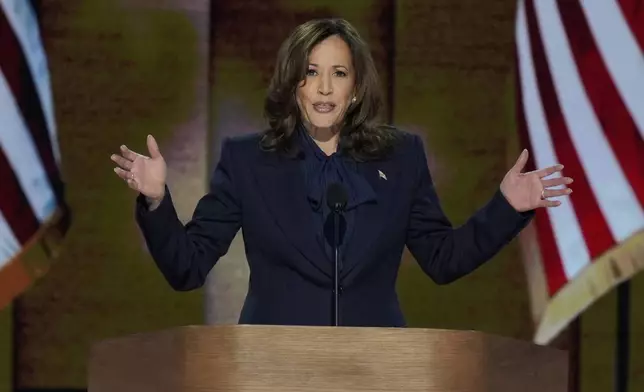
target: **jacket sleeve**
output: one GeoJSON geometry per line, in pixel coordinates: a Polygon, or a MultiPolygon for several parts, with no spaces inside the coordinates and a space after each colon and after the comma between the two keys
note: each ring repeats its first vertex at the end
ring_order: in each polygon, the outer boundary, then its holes
{"type": "Polygon", "coordinates": [[[518,234],[531,221],[534,211],[520,213],[512,207],[501,192],[497,190],[487,204],[470,217],[468,221],[460,227],[454,228],[443,212],[428,168],[422,141],[416,135],[414,146],[415,165],[417,165],[418,176],[408,229],[406,243],[408,248],[423,270],[436,284],[447,284],[470,273],[496,254],[518,234]]]}
{"type": "Polygon", "coordinates": [[[138,195],[136,202],[136,219],[144,237],[150,253],[156,264],[168,282],[175,290],[186,291],[201,287],[204,283],[207,275],[219,258],[227,253],[230,245],[241,225],[241,208],[239,195],[235,185],[231,167],[230,144],[227,139],[223,144],[221,158],[212,176],[208,193],[199,200],[191,220],[184,226],[178,217],[168,188],[166,187],[165,197],[155,210],[149,211],[144,195],[138,195]]]}

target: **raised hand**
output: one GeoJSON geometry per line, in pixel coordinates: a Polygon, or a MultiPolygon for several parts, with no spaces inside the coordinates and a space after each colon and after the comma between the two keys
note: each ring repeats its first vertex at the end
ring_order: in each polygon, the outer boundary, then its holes
{"type": "Polygon", "coordinates": [[[118,165],[114,170],[118,176],[127,182],[128,186],[134,190],[139,192],[152,201],[160,201],[164,198],[167,168],[165,161],[160,152],[155,139],[150,135],[147,136],[147,145],[150,156],[141,155],[128,149],[124,144],[120,148],[120,154],[113,154],[110,159],[118,165]]]}
{"type": "Polygon", "coordinates": [[[523,150],[516,163],[505,176],[500,187],[501,191],[508,201],[517,211],[522,212],[542,207],[556,207],[562,204],[557,200],[549,200],[547,198],[568,195],[573,191],[565,185],[567,185],[573,182],[572,178],[566,177],[556,177],[548,179],[544,178],[559,172],[563,169],[563,165],[556,165],[526,173],[522,173],[528,159],[528,150],[523,150]],[[549,189],[554,187],[560,187],[557,189],[549,189]]]}

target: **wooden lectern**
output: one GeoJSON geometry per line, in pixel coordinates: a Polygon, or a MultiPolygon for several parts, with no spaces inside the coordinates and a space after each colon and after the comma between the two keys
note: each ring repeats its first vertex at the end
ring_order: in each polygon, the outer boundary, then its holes
{"type": "Polygon", "coordinates": [[[563,392],[567,390],[568,363],[567,352],[524,342],[477,332],[405,328],[237,326],[191,326],[103,341],[92,347],[89,363],[89,392],[234,392],[383,391],[476,392],[563,392]]]}

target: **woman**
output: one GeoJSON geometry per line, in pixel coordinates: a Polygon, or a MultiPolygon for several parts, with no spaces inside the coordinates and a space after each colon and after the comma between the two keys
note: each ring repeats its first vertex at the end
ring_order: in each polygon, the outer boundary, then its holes
{"type": "Polygon", "coordinates": [[[340,183],[347,193],[341,248],[340,295],[340,324],[355,326],[405,326],[394,285],[405,244],[426,273],[438,284],[447,284],[469,273],[494,255],[526,226],[536,208],[557,206],[561,203],[547,198],[569,194],[569,178],[543,179],[563,168],[559,165],[528,173],[520,173],[529,156],[524,150],[489,202],[461,227],[454,229],[442,211],[426,163],[424,149],[420,139],[377,122],[381,104],[375,67],[368,49],[353,27],[341,19],[311,21],[296,28],[280,49],[265,108],[271,128],[261,134],[225,140],[209,192],[199,201],[192,220],[185,226],[178,220],[166,182],[166,165],[153,137],[148,135],[149,158],[121,146],[121,154],[111,157],[118,165],[115,171],[138,194],[135,214],[154,260],[174,290],[189,290],[201,287],[214,264],[226,253],[238,230],[242,227],[250,273],[249,289],[239,320],[242,324],[330,325],[332,316],[333,254],[326,234],[330,212],[325,199],[328,184],[340,183]]]}

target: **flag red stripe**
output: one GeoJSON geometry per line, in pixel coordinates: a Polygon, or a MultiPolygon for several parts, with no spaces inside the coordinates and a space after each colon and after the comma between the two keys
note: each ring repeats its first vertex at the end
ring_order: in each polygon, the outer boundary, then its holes
{"type": "Polygon", "coordinates": [[[644,177],[642,173],[644,166],[644,141],[641,137],[634,121],[615,85],[608,69],[597,46],[580,4],[574,1],[557,2],[564,24],[565,28],[580,76],[583,81],[587,95],[599,120],[605,135],[613,151],[640,204],[644,207],[644,177]]]}
{"type": "Polygon", "coordinates": [[[0,58],[0,69],[4,75],[36,147],[52,188],[57,197],[59,203],[63,203],[62,184],[57,164],[54,157],[53,149],[39,96],[38,96],[35,84],[22,48],[4,12],[4,8],[0,6],[0,47],[2,51],[0,58]]]}
{"type": "Polygon", "coordinates": [[[550,72],[543,43],[541,37],[534,7],[533,0],[526,0],[526,12],[528,29],[535,71],[537,75],[538,86],[551,135],[554,149],[559,160],[565,167],[565,175],[573,177],[575,181],[574,185],[577,197],[573,194],[566,202],[570,202],[581,227],[591,258],[595,258],[613,246],[615,242],[605,218],[602,213],[580,161],[570,135],[559,101],[550,72]]]}
{"type": "Polygon", "coordinates": [[[644,53],[644,1],[640,0],[619,0],[619,4],[625,19],[627,22],[635,38],[639,45],[640,49],[644,53]]]}
{"type": "MultiPolygon", "coordinates": [[[[547,212],[543,209],[538,209],[534,220],[544,269],[547,278],[548,292],[551,297],[568,282],[563,267],[561,257],[557,248],[553,231],[547,212]]],[[[522,86],[519,73],[518,58],[515,58],[516,80],[515,78],[516,100],[516,114],[520,140],[522,145],[530,152],[527,164],[525,169],[530,171],[535,170],[534,155],[528,132],[524,109],[522,86]]]]}
{"type": "Polygon", "coordinates": [[[25,245],[30,238],[36,233],[40,225],[32,209],[4,152],[0,146],[0,179],[2,179],[2,190],[0,193],[0,210],[4,216],[8,224],[21,245],[25,245]]]}

